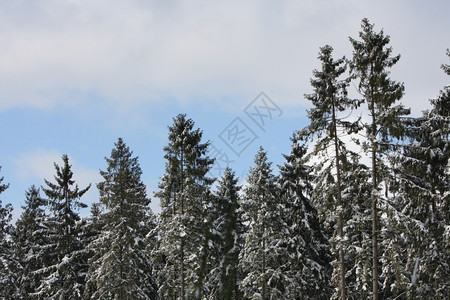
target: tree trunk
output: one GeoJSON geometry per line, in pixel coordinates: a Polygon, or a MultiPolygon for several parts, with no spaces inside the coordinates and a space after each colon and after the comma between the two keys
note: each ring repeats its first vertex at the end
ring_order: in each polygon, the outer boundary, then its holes
{"type": "Polygon", "coordinates": [[[339,254],[339,267],[340,287],[341,299],[344,300],[346,299],[345,270],[344,251],[342,247],[342,241],[344,237],[343,230],[343,214],[342,212],[343,206],[341,194],[341,186],[340,161],[338,144],[337,131],[337,125],[334,101],[332,107],[332,124],[333,128],[335,152],[336,160],[337,188],[337,197],[339,210],[338,221],[338,227],[340,239],[339,254]]]}
{"type": "MultiPolygon", "coordinates": [[[[184,237],[183,233],[181,237],[180,254],[180,265],[181,271],[180,269],[181,281],[181,299],[185,299],[186,298],[185,289],[185,279],[184,252],[184,237]]],[[[184,200],[185,193],[184,188],[184,156],[183,154],[184,148],[182,152],[181,150],[181,157],[180,162],[181,172],[180,176],[181,184],[180,192],[181,191],[180,204],[181,208],[181,221],[184,226],[184,210],[185,212],[184,203],[185,198],[184,200]]],[[[185,230],[185,228],[182,229],[185,230]]]]}
{"type": "Polygon", "coordinates": [[[181,286],[181,299],[185,299],[185,285],[184,266],[184,239],[185,238],[181,237],[181,242],[180,253],[181,251],[180,260],[181,286]]]}
{"type": "Polygon", "coordinates": [[[372,197],[371,195],[372,201],[372,264],[373,262],[372,270],[373,276],[372,280],[373,290],[373,299],[378,300],[378,248],[377,235],[378,231],[377,212],[377,198],[376,193],[377,189],[376,154],[376,144],[375,142],[377,131],[375,115],[373,99],[371,106],[372,120],[372,129],[371,138],[372,158],[372,197]]]}
{"type": "Polygon", "coordinates": [[[265,253],[265,230],[264,225],[263,223],[262,246],[262,300],[265,300],[266,298],[266,280],[265,276],[266,268],[266,263],[265,258],[266,260],[265,253]]]}

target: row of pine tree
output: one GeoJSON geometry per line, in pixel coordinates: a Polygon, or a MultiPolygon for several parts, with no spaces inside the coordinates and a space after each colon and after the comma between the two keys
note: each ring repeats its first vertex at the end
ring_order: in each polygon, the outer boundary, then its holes
{"type": "MultiPolygon", "coordinates": [[[[67,154],[62,157],[63,165],[55,165],[54,181],[46,180],[43,187],[31,186],[27,192],[22,214],[13,226],[11,205],[0,206],[0,299],[355,299],[446,299],[450,293],[450,140],[450,86],[445,87],[431,103],[431,108],[418,117],[408,117],[409,110],[397,103],[404,95],[403,85],[390,79],[390,68],[399,61],[400,56],[393,56],[388,37],[364,19],[358,40],[349,38],[354,50],[351,59],[333,59],[331,46],[320,48],[321,69],[314,71],[311,81],[313,93],[306,95],[312,106],[308,113],[309,125],[293,134],[291,150],[276,175],[264,149],[260,148],[243,186],[239,185],[234,172],[228,168],[219,180],[208,176],[215,161],[207,156],[209,142],[202,142],[202,132],[184,113],[175,117],[169,129],[168,144],[164,147],[166,167],[155,194],[160,201],[161,211],[157,216],[152,212],[138,159],[120,137],[106,160],[106,169],[100,173],[104,180],[97,184],[100,196],[99,202],[92,205],[90,217],[80,218],[78,208],[86,207],[81,198],[92,186],[80,187],[75,183],[67,154]],[[349,98],[349,85],[355,86],[361,99],[349,98]]],[[[0,177],[0,193],[9,188],[0,177]]],[[[444,65],[443,70],[450,76],[450,66],[444,65]]]]}

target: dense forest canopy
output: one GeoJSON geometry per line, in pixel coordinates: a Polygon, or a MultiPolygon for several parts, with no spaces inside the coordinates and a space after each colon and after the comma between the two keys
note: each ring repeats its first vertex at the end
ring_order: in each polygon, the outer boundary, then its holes
{"type": "MultiPolygon", "coordinates": [[[[320,48],[318,56],[321,66],[312,72],[311,93],[304,96],[311,104],[308,114],[309,124],[293,133],[291,151],[284,155],[284,164],[273,167],[263,146],[258,150],[242,187],[233,171],[228,167],[221,178],[209,177],[215,159],[208,156],[209,142],[204,140],[203,133],[186,114],[178,114],[168,128],[168,143],[164,149],[165,171],[161,176],[155,197],[160,200],[161,213],[153,214],[138,158],[121,137],[117,140],[100,174],[103,180],[96,186],[100,196],[87,217],[80,217],[79,209],[85,207],[83,196],[92,186],[79,187],[74,178],[68,154],[62,156],[63,165],[54,164],[55,178],[45,178],[45,186],[32,186],[27,190],[22,215],[12,224],[12,205],[0,201],[0,299],[371,299],[447,299],[450,289],[450,86],[444,86],[430,102],[431,108],[418,117],[411,117],[401,102],[405,89],[399,78],[391,78],[391,68],[402,61],[390,45],[390,37],[363,18],[359,37],[349,39],[353,49],[348,58],[333,58],[333,47],[326,45],[320,48]]],[[[9,186],[8,179],[0,176],[0,197],[9,186]]],[[[450,77],[450,65],[442,64],[443,72],[450,77]]]]}

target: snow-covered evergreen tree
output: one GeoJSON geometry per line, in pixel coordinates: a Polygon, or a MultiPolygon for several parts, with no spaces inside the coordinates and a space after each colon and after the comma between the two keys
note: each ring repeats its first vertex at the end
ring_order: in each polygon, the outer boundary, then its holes
{"type": "Polygon", "coordinates": [[[277,185],[275,176],[272,174],[271,163],[268,162],[266,153],[261,146],[255,157],[255,166],[250,169],[246,187],[244,189],[244,194],[242,204],[244,221],[248,224],[248,229],[245,234],[245,243],[240,255],[240,260],[239,264],[244,276],[240,284],[240,288],[246,299],[283,299],[286,292],[286,287],[288,283],[281,267],[281,263],[279,259],[279,253],[282,249],[281,244],[283,241],[283,230],[285,227],[283,223],[282,213],[284,213],[279,194],[279,188],[277,185]]]}
{"type": "MultiPolygon", "coordinates": [[[[424,111],[422,117],[407,120],[410,143],[406,144],[401,154],[392,156],[393,163],[397,166],[392,188],[394,199],[392,206],[393,213],[387,215],[390,225],[389,229],[400,231],[401,236],[386,246],[387,252],[383,259],[387,261],[382,274],[387,289],[393,297],[403,292],[409,297],[416,297],[425,298],[431,296],[435,299],[444,299],[450,292],[450,267],[448,263],[450,259],[450,250],[443,237],[450,223],[449,211],[450,207],[450,176],[446,171],[450,156],[450,87],[446,86],[435,99],[430,100],[432,106],[431,110],[424,111]],[[418,259],[417,279],[414,285],[411,280],[416,261],[418,259]],[[391,253],[394,246],[398,249],[398,253],[391,253]],[[397,264],[391,264],[394,254],[397,264]]],[[[450,75],[449,67],[444,64],[443,69],[450,75]]],[[[386,236],[392,236],[391,232],[386,232],[386,236]]]]}
{"type": "Polygon", "coordinates": [[[242,222],[240,206],[240,198],[239,194],[240,186],[237,185],[238,181],[231,169],[226,168],[223,177],[219,180],[217,189],[213,203],[210,216],[212,225],[209,261],[210,269],[209,273],[207,277],[206,288],[208,292],[208,299],[221,299],[225,300],[240,299],[240,293],[238,289],[238,284],[241,279],[238,266],[239,258],[239,254],[243,245],[242,237],[244,230],[244,226],[242,222]]]}
{"type": "MultiPolygon", "coordinates": [[[[347,204],[343,202],[342,195],[342,185],[341,181],[342,173],[341,159],[344,143],[341,138],[342,133],[350,133],[358,129],[357,121],[351,122],[342,118],[341,114],[349,115],[349,110],[355,108],[359,105],[359,101],[347,98],[347,87],[349,83],[349,78],[342,79],[340,78],[346,70],[344,57],[335,61],[332,56],[333,47],[327,45],[321,48],[319,54],[319,58],[322,64],[321,70],[313,70],[314,78],[311,80],[311,84],[314,89],[314,93],[304,96],[312,102],[313,108],[308,111],[308,116],[310,120],[310,124],[301,133],[307,136],[315,141],[314,153],[317,161],[317,155],[324,166],[331,165],[334,170],[333,175],[335,178],[335,204],[333,210],[337,212],[337,229],[332,235],[339,235],[339,240],[342,241],[344,237],[344,233],[343,206],[347,204]]],[[[338,244],[337,246],[339,259],[336,272],[339,276],[338,284],[339,294],[341,299],[346,299],[345,266],[344,255],[344,247],[338,244]]]]}
{"type": "Polygon", "coordinates": [[[289,155],[283,155],[286,161],[280,168],[280,182],[283,213],[279,216],[283,218],[283,230],[278,251],[278,258],[281,263],[280,269],[285,281],[285,288],[284,299],[330,299],[332,293],[331,282],[331,254],[328,240],[320,223],[316,208],[309,199],[313,189],[312,185],[313,179],[312,168],[306,164],[306,145],[300,140],[298,134],[291,137],[292,147],[289,155]]]}
{"type": "Polygon", "coordinates": [[[40,245],[37,251],[41,252],[45,252],[46,260],[39,273],[43,273],[44,277],[34,296],[44,298],[57,298],[62,297],[66,299],[77,299],[82,298],[85,281],[86,265],[77,254],[81,247],[79,235],[76,226],[80,218],[77,209],[87,207],[80,199],[89,189],[90,185],[83,189],[80,189],[73,179],[72,167],[69,163],[69,159],[67,155],[62,155],[63,165],[54,164],[56,172],[54,178],[56,183],[45,180],[47,187],[42,187],[42,190],[47,197],[51,215],[43,219],[42,224],[45,234],[46,244],[40,245]]]}
{"type": "Polygon", "coordinates": [[[343,228],[344,234],[344,240],[340,241],[332,238],[330,242],[335,246],[338,242],[345,248],[347,271],[346,270],[347,293],[347,299],[368,299],[372,293],[371,286],[372,277],[371,268],[371,262],[372,252],[370,236],[371,236],[371,206],[370,197],[371,189],[368,183],[370,176],[370,171],[364,164],[360,163],[360,157],[352,153],[343,156],[342,165],[342,197],[346,204],[343,208],[343,217],[345,224],[343,228]]]}
{"type": "Polygon", "coordinates": [[[331,299],[337,299],[342,298],[339,289],[340,276],[339,272],[338,249],[343,248],[345,255],[345,267],[346,295],[347,299],[365,299],[370,297],[371,275],[371,252],[370,237],[371,233],[370,204],[370,187],[367,182],[369,173],[368,168],[358,162],[358,156],[341,148],[341,187],[342,199],[345,203],[340,210],[343,220],[343,239],[336,231],[339,217],[337,208],[336,195],[337,189],[336,185],[335,169],[332,164],[328,164],[326,160],[319,163],[316,167],[319,171],[314,181],[314,187],[311,199],[317,208],[319,217],[329,237],[330,246],[335,258],[332,262],[333,270],[332,281],[336,289],[331,299]]]}
{"type": "Polygon", "coordinates": [[[159,190],[155,195],[160,199],[161,211],[159,216],[157,232],[159,236],[158,247],[153,254],[158,274],[159,295],[165,299],[176,299],[191,298],[198,299],[202,297],[204,281],[207,271],[206,267],[207,249],[210,223],[208,217],[211,198],[209,189],[214,180],[206,176],[214,161],[206,155],[209,143],[202,143],[202,132],[198,129],[194,129],[194,122],[183,114],[180,114],[173,119],[173,125],[169,127],[169,144],[165,147],[166,171],[159,184],[159,190]]]}
{"type": "MultiPolygon", "coordinates": [[[[95,250],[97,250],[88,246],[99,237],[103,224],[100,217],[101,215],[100,203],[92,203],[90,211],[91,215],[80,220],[77,224],[77,230],[79,230],[80,234],[81,249],[77,253],[81,261],[85,262],[85,267],[86,273],[88,273],[89,267],[89,262],[96,255],[95,250]]],[[[89,299],[95,291],[95,286],[87,282],[84,289],[83,298],[85,299],[89,299]]]]}
{"type": "Polygon", "coordinates": [[[369,121],[363,124],[367,140],[363,142],[363,149],[371,155],[372,189],[371,197],[372,201],[372,235],[372,296],[374,300],[379,298],[379,251],[378,243],[380,226],[379,222],[378,203],[380,199],[379,189],[382,176],[382,166],[381,155],[387,152],[393,139],[397,139],[403,136],[403,128],[400,116],[408,114],[409,110],[405,109],[401,104],[394,105],[403,95],[404,85],[389,79],[389,68],[393,67],[400,59],[400,55],[392,57],[392,47],[388,47],[390,36],[385,36],[383,30],[378,33],[374,31],[374,25],[369,23],[368,19],[362,19],[362,30],[359,34],[361,41],[350,38],[353,48],[353,56],[350,66],[352,76],[357,80],[357,90],[363,97],[368,109],[369,121]]]}
{"type": "Polygon", "coordinates": [[[134,157],[128,146],[119,138],[111,152],[110,158],[105,158],[107,165],[106,171],[99,171],[104,180],[97,184],[100,194],[100,202],[104,209],[100,216],[100,221],[103,225],[97,238],[90,243],[89,247],[95,254],[90,260],[88,280],[85,296],[91,299],[158,299],[157,291],[152,271],[152,267],[149,255],[145,250],[145,237],[151,229],[149,225],[152,213],[149,207],[150,201],[146,193],[146,187],[141,180],[142,171],[138,161],[138,157],[134,157]]]}
{"type": "Polygon", "coordinates": [[[47,201],[40,196],[40,189],[33,185],[26,192],[25,206],[22,207],[23,211],[16,223],[16,227],[14,233],[14,247],[22,265],[22,269],[19,274],[18,283],[20,287],[19,294],[22,299],[35,299],[34,294],[39,286],[42,278],[37,271],[43,267],[46,260],[44,253],[41,252],[42,248],[40,246],[46,245],[46,237],[42,235],[43,222],[46,217],[45,209],[47,205],[47,201]]]}
{"type": "MultiPolygon", "coordinates": [[[[7,299],[18,299],[17,295],[18,293],[18,283],[17,272],[21,269],[13,248],[13,244],[11,239],[11,235],[13,231],[13,227],[10,223],[12,218],[12,205],[8,204],[3,207],[0,199],[0,297],[7,299]]],[[[4,177],[0,177],[0,194],[4,192],[9,186],[9,184],[2,184],[4,177]]]]}

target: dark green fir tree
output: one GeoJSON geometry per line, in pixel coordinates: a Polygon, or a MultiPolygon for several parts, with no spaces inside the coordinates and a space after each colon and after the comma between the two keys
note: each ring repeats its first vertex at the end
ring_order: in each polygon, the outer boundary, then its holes
{"type": "Polygon", "coordinates": [[[359,34],[360,40],[350,38],[353,49],[353,57],[350,64],[350,70],[353,77],[356,81],[357,90],[363,96],[363,100],[366,104],[369,118],[363,125],[366,135],[366,139],[363,143],[363,148],[371,157],[371,181],[372,191],[371,195],[372,231],[371,237],[372,241],[372,298],[375,300],[379,298],[379,274],[381,266],[379,264],[379,248],[378,244],[380,228],[379,221],[379,201],[381,196],[379,192],[381,179],[385,177],[383,163],[380,157],[391,149],[392,141],[401,138],[403,134],[403,126],[400,117],[409,114],[409,110],[396,102],[402,98],[404,90],[403,84],[394,81],[389,78],[389,70],[400,60],[400,55],[392,56],[392,47],[389,47],[390,37],[385,35],[383,31],[375,32],[374,27],[367,19],[363,19],[361,24],[362,30],[359,34]]]}
{"type": "Polygon", "coordinates": [[[16,252],[23,267],[19,275],[18,281],[20,288],[19,294],[22,299],[35,299],[34,293],[36,292],[41,280],[43,279],[37,271],[43,267],[47,260],[45,251],[42,251],[43,246],[47,244],[47,237],[45,234],[45,229],[43,225],[47,217],[45,210],[47,206],[47,201],[40,196],[40,189],[33,185],[26,192],[26,196],[25,205],[22,207],[23,211],[16,223],[16,227],[14,233],[14,240],[16,252]]]}
{"type": "Polygon", "coordinates": [[[46,243],[38,246],[40,247],[36,250],[42,253],[46,260],[39,272],[44,276],[39,287],[34,295],[41,298],[51,298],[78,299],[82,296],[85,283],[86,263],[81,261],[77,253],[81,247],[79,232],[77,229],[77,223],[80,219],[78,210],[87,206],[79,199],[89,190],[90,185],[85,188],[80,189],[73,178],[72,166],[69,163],[69,159],[67,155],[62,156],[63,165],[54,164],[56,174],[54,177],[56,183],[45,180],[47,187],[42,187],[42,190],[48,198],[48,206],[50,209],[50,215],[43,220],[43,229],[45,233],[46,243]]]}
{"type": "MultiPolygon", "coordinates": [[[[14,229],[11,223],[13,209],[11,204],[2,205],[2,201],[0,199],[0,295],[6,299],[19,299],[18,294],[18,273],[22,270],[14,250],[13,243],[11,237],[14,229]]],[[[5,177],[0,177],[0,195],[9,187],[9,184],[2,183],[5,177]]]]}
{"type": "Polygon", "coordinates": [[[210,223],[208,217],[211,199],[210,187],[214,180],[206,176],[214,162],[206,154],[210,142],[202,143],[202,131],[194,128],[194,122],[183,114],[179,114],[173,120],[173,125],[169,127],[169,144],[164,148],[166,163],[166,170],[158,186],[160,190],[154,195],[160,199],[161,211],[158,222],[157,229],[159,235],[158,246],[153,255],[155,259],[155,265],[158,269],[158,283],[160,296],[165,299],[201,299],[207,271],[207,251],[210,223]]]}
{"type": "Polygon", "coordinates": [[[283,155],[286,161],[280,168],[281,204],[283,211],[281,215],[284,227],[278,256],[281,263],[281,271],[285,279],[285,299],[330,299],[333,292],[331,285],[331,275],[332,271],[330,263],[332,259],[327,237],[320,223],[317,211],[311,200],[311,196],[313,189],[313,168],[307,165],[307,147],[297,134],[291,138],[292,144],[291,152],[287,155],[283,155]]]}
{"type": "MultiPolygon", "coordinates": [[[[349,78],[341,78],[346,70],[345,58],[334,60],[332,56],[333,48],[327,45],[321,48],[318,57],[322,64],[321,70],[313,70],[314,78],[311,79],[311,84],[314,89],[313,93],[304,96],[312,102],[313,108],[308,111],[310,123],[301,133],[315,142],[313,153],[321,172],[326,168],[333,172],[329,174],[335,178],[335,189],[330,209],[327,214],[330,217],[336,214],[337,224],[336,230],[331,234],[338,237],[337,241],[344,241],[344,206],[348,204],[344,202],[342,196],[342,157],[345,151],[345,143],[341,136],[347,136],[358,129],[358,119],[351,122],[342,117],[350,115],[351,109],[356,108],[361,102],[347,98],[347,88],[349,84],[349,78]]],[[[334,271],[335,282],[337,282],[338,294],[339,299],[347,299],[346,290],[346,267],[344,246],[337,243],[336,248],[338,262],[334,271]]]]}
{"type": "MultiPolygon", "coordinates": [[[[89,262],[98,257],[102,253],[96,253],[97,249],[88,246],[99,237],[102,228],[104,224],[102,223],[101,216],[102,211],[100,203],[92,203],[90,211],[91,212],[90,216],[83,218],[77,223],[77,229],[80,233],[81,249],[77,253],[80,258],[86,265],[86,269],[89,270],[89,262]]],[[[83,295],[83,299],[90,299],[95,291],[95,285],[92,284],[92,282],[86,282],[83,295]]],[[[85,279],[88,281],[88,278],[85,279]]]]}
{"type": "Polygon", "coordinates": [[[267,159],[267,154],[261,146],[254,159],[254,166],[250,169],[247,181],[247,185],[244,189],[242,204],[244,222],[248,224],[248,229],[244,235],[245,243],[240,255],[240,260],[239,264],[244,276],[240,284],[240,288],[246,299],[283,299],[286,292],[286,283],[281,263],[278,257],[278,253],[282,248],[280,241],[283,239],[283,231],[284,227],[282,215],[283,211],[279,197],[279,188],[277,184],[276,179],[272,172],[271,164],[267,159]]]}
{"type": "Polygon", "coordinates": [[[146,250],[145,237],[151,229],[150,222],[152,215],[149,205],[150,201],[146,193],[146,187],[141,179],[142,173],[138,159],[120,137],[111,152],[110,158],[105,158],[107,165],[106,171],[99,171],[104,180],[97,185],[100,193],[100,202],[103,209],[99,216],[99,221],[102,225],[101,230],[97,238],[90,243],[89,247],[95,254],[90,260],[87,288],[84,298],[97,299],[158,299],[150,257],[146,250]]]}
{"type": "MultiPolygon", "coordinates": [[[[450,251],[448,247],[448,242],[450,218],[449,214],[450,206],[450,176],[449,171],[450,145],[450,87],[446,85],[436,98],[430,100],[431,109],[424,111],[422,117],[406,119],[409,142],[405,144],[401,153],[391,156],[394,166],[396,166],[391,190],[395,198],[394,206],[398,213],[389,217],[392,223],[391,230],[402,231],[401,238],[394,241],[386,248],[391,249],[395,246],[401,251],[399,255],[394,257],[398,264],[385,269],[386,285],[397,288],[389,291],[394,295],[404,292],[408,297],[443,299],[450,293],[450,268],[448,262],[450,258],[450,251]],[[413,283],[412,278],[417,261],[416,279],[413,283]],[[400,283],[393,284],[396,281],[400,283]]],[[[388,252],[383,258],[388,262],[393,260],[393,254],[388,252]]],[[[449,65],[442,65],[443,70],[450,76],[449,65]]]]}
{"type": "Polygon", "coordinates": [[[241,212],[238,179],[230,169],[226,167],[223,177],[219,179],[217,188],[211,210],[211,240],[209,252],[209,258],[210,270],[207,278],[206,289],[208,292],[208,299],[221,299],[225,300],[242,299],[238,287],[241,276],[238,266],[239,262],[239,255],[243,245],[243,240],[244,226],[242,221],[241,212]]]}

